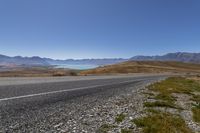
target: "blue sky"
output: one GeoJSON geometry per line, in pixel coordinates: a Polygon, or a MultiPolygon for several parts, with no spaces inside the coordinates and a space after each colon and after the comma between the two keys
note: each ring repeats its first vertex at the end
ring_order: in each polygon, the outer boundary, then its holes
{"type": "Polygon", "coordinates": [[[4,54],[12,56],[18,55],[27,56],[33,56],[50,57],[55,59],[78,58],[108,58],[117,57],[128,58],[137,55],[151,55],[164,54],[170,52],[182,51],[193,52],[200,52],[200,0],[0,0],[0,54],[4,54]]]}

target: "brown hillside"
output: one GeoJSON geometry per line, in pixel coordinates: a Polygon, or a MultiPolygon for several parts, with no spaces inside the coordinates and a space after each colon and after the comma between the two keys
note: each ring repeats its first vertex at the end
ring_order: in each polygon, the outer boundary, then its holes
{"type": "Polygon", "coordinates": [[[73,70],[61,69],[54,68],[38,67],[33,67],[31,68],[16,68],[13,70],[4,71],[0,71],[0,77],[41,77],[58,76],[75,76],[77,75],[77,71],[73,70]]]}
{"type": "Polygon", "coordinates": [[[83,75],[87,75],[100,74],[109,74],[120,73],[118,74],[125,73],[157,73],[170,72],[175,73],[184,72],[191,73],[189,72],[196,73],[200,73],[200,64],[195,64],[178,62],[166,61],[127,61],[129,62],[125,62],[113,65],[110,65],[102,67],[97,67],[99,68],[83,71],[79,74],[83,75]]]}

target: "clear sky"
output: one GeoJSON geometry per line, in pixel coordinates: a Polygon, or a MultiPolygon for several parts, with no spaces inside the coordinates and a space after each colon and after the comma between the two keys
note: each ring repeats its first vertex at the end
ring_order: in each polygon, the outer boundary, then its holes
{"type": "Polygon", "coordinates": [[[104,58],[119,57],[128,58],[137,55],[151,55],[164,54],[170,52],[182,51],[193,52],[200,52],[200,0],[0,0],[0,54],[3,54],[13,56],[17,55],[28,56],[33,56],[50,57],[55,59],[78,58],[104,58]]]}

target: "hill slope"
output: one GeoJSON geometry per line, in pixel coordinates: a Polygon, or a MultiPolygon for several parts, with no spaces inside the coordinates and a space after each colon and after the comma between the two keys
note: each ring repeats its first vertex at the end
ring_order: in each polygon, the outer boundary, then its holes
{"type": "Polygon", "coordinates": [[[122,73],[154,73],[173,72],[173,73],[180,72],[189,72],[200,73],[200,64],[195,64],[178,62],[168,61],[127,61],[129,62],[125,62],[113,65],[106,66],[102,67],[99,67],[95,69],[83,71],[80,73],[81,75],[100,74],[105,74],[122,73]]]}

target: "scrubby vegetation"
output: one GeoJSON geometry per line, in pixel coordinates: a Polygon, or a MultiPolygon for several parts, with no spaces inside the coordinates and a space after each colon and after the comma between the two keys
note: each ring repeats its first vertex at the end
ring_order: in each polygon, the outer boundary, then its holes
{"type": "Polygon", "coordinates": [[[195,107],[192,108],[193,116],[194,121],[200,123],[200,97],[198,94],[197,96],[193,96],[193,100],[197,103],[192,105],[195,107]]]}
{"type": "Polygon", "coordinates": [[[121,129],[121,133],[132,133],[134,132],[130,129],[121,129]]]}
{"type": "Polygon", "coordinates": [[[118,115],[117,115],[115,119],[116,122],[119,123],[123,121],[125,119],[126,115],[122,113],[118,115]]]}
{"type": "Polygon", "coordinates": [[[146,107],[168,107],[170,108],[181,109],[178,107],[173,103],[162,101],[156,101],[154,102],[145,102],[144,105],[146,107]]]}
{"type": "MultiPolygon", "coordinates": [[[[192,92],[199,91],[200,91],[200,83],[197,82],[193,80],[188,79],[181,77],[171,77],[161,82],[156,83],[149,86],[150,90],[157,92],[159,92],[161,96],[160,97],[160,99],[169,100],[173,101],[175,99],[170,95],[173,93],[179,93],[192,94],[192,92]]],[[[158,98],[159,100],[159,97],[157,97],[158,98]]]]}
{"type": "Polygon", "coordinates": [[[184,133],[191,133],[192,131],[187,126],[183,118],[182,119],[179,115],[170,113],[170,112],[158,110],[155,107],[167,108],[182,109],[175,104],[177,100],[173,95],[174,94],[185,94],[193,98],[190,99],[196,103],[194,105],[193,103],[193,108],[191,109],[193,113],[193,118],[195,122],[200,122],[200,96],[198,95],[200,91],[200,82],[182,77],[170,77],[165,80],[153,84],[148,87],[149,91],[144,94],[148,95],[156,101],[152,102],[146,102],[145,101],[144,106],[148,108],[145,110],[146,114],[146,116],[144,117],[133,120],[133,121],[137,126],[142,128],[144,133],[175,133],[179,132],[184,133]]]}
{"type": "Polygon", "coordinates": [[[186,125],[183,119],[179,116],[173,115],[169,113],[166,113],[155,111],[157,113],[151,113],[145,117],[133,120],[134,123],[139,127],[143,128],[142,132],[143,131],[145,133],[190,133],[192,132],[186,125]]]}
{"type": "Polygon", "coordinates": [[[115,127],[115,126],[107,124],[103,124],[99,129],[98,132],[101,133],[106,133],[110,130],[115,127]]]}
{"type": "Polygon", "coordinates": [[[176,100],[176,98],[171,95],[174,93],[182,93],[187,94],[193,96],[193,100],[199,100],[199,96],[192,93],[196,92],[200,92],[200,83],[190,79],[188,79],[181,77],[171,77],[161,82],[156,83],[149,86],[149,90],[153,91],[159,93],[153,98],[155,99],[163,102],[148,103],[147,102],[147,106],[166,106],[174,108],[176,108],[174,104],[174,103],[176,100]]]}
{"type": "Polygon", "coordinates": [[[192,108],[193,116],[194,121],[200,123],[200,105],[197,106],[192,108]]]}

